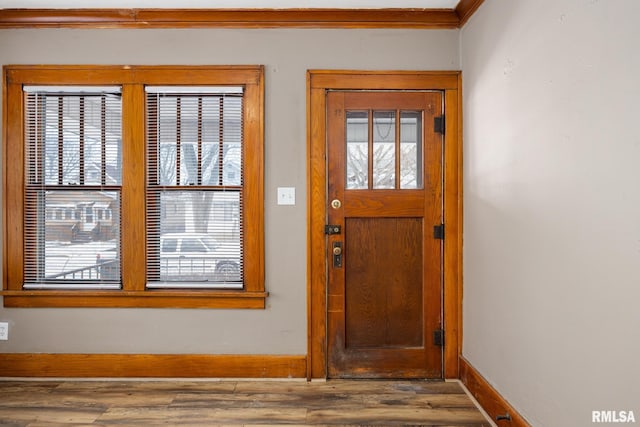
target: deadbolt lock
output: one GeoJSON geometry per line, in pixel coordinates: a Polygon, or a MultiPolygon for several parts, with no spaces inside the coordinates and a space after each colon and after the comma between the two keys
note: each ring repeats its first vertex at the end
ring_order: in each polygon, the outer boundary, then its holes
{"type": "Polygon", "coordinates": [[[341,201],[337,199],[333,199],[331,203],[331,207],[335,209],[339,209],[341,206],[341,201]]]}

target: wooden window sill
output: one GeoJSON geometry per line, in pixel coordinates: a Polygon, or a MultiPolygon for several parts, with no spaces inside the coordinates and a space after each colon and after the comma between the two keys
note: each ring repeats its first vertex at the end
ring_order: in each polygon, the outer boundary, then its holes
{"type": "Polygon", "coordinates": [[[226,291],[210,291],[158,290],[135,292],[118,290],[114,291],[47,291],[5,291],[1,292],[4,307],[16,307],[31,308],[48,307],[67,308],[86,307],[109,308],[216,308],[241,309],[264,309],[268,292],[226,291]]]}

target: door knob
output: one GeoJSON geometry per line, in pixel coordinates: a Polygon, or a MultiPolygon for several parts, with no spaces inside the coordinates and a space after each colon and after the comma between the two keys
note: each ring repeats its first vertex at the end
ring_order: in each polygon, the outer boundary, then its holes
{"type": "Polygon", "coordinates": [[[333,267],[336,268],[341,268],[342,266],[343,261],[342,250],[343,252],[342,245],[343,247],[342,242],[334,242],[332,246],[333,260],[333,267]]]}

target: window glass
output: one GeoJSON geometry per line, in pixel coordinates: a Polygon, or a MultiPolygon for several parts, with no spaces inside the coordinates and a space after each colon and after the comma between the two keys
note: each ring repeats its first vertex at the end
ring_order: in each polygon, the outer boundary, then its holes
{"type": "Polygon", "coordinates": [[[346,116],[346,189],[368,189],[369,153],[368,145],[369,137],[369,121],[368,112],[364,111],[347,111],[346,116]]]}
{"type": "Polygon", "coordinates": [[[163,287],[167,288],[178,287],[243,288],[243,246],[242,235],[243,221],[240,209],[242,195],[243,91],[241,87],[147,87],[147,146],[148,150],[147,231],[147,286],[153,288],[163,287]],[[163,242],[170,238],[178,240],[178,257],[157,248],[164,248],[163,242]]]}
{"type": "Polygon", "coordinates": [[[207,252],[206,248],[199,240],[192,238],[186,238],[182,240],[181,252],[207,252]]]}
{"type": "Polygon", "coordinates": [[[373,188],[378,189],[390,189],[395,188],[395,163],[396,155],[395,151],[396,131],[396,111],[373,111],[373,188]]]}
{"type": "Polygon", "coordinates": [[[121,103],[120,88],[72,87],[25,87],[25,168],[27,175],[25,194],[25,243],[26,251],[24,270],[25,288],[120,288],[120,217],[106,219],[100,214],[105,207],[120,212],[120,183],[121,103]]]}
{"type": "Polygon", "coordinates": [[[161,252],[166,253],[175,252],[177,248],[177,239],[173,238],[166,238],[162,240],[162,247],[161,252]]]}
{"type": "Polygon", "coordinates": [[[401,175],[400,184],[402,189],[408,189],[423,188],[422,177],[423,173],[422,156],[423,151],[422,142],[422,112],[418,111],[401,111],[401,117],[400,140],[400,171],[401,175]]]}

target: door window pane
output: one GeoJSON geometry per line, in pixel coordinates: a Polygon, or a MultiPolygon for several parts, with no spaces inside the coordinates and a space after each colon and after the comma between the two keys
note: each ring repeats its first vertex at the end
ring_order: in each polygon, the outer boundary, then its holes
{"type": "Polygon", "coordinates": [[[391,189],[395,188],[395,157],[396,115],[395,111],[374,111],[373,118],[373,188],[378,189],[391,189]]]}
{"type": "Polygon", "coordinates": [[[423,189],[423,111],[376,110],[375,111],[346,111],[346,189],[423,189]]]}
{"type": "Polygon", "coordinates": [[[368,189],[368,159],[369,123],[368,112],[364,111],[347,111],[346,117],[346,189],[368,189]]]}
{"type": "Polygon", "coordinates": [[[403,189],[418,189],[423,188],[422,175],[423,166],[422,163],[422,154],[423,150],[422,143],[422,114],[418,111],[401,111],[401,117],[400,140],[400,187],[403,189]]]}

